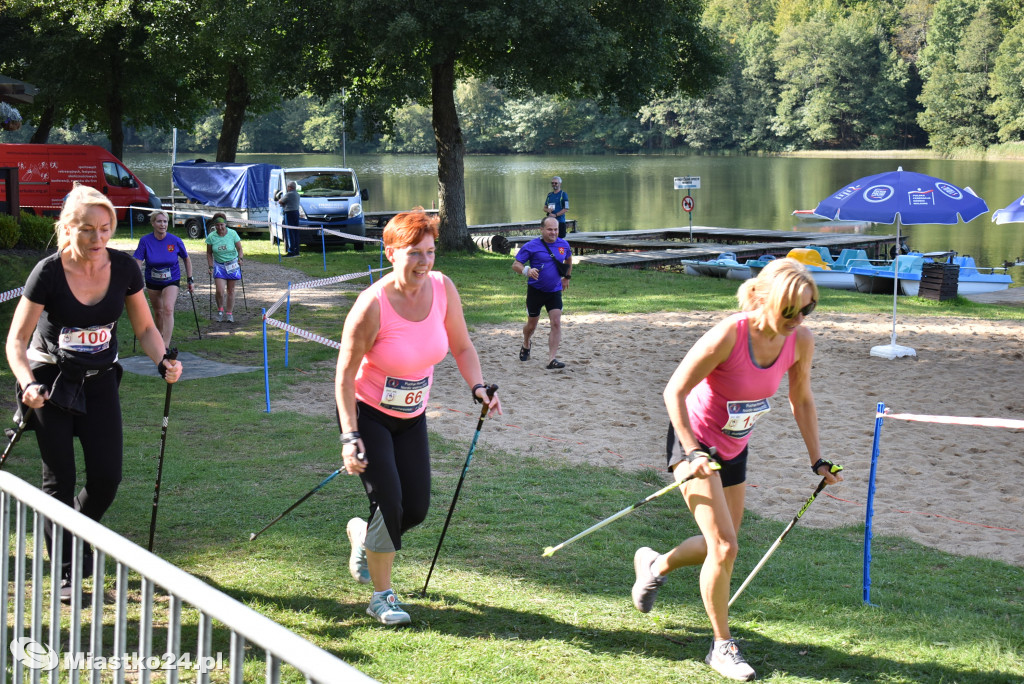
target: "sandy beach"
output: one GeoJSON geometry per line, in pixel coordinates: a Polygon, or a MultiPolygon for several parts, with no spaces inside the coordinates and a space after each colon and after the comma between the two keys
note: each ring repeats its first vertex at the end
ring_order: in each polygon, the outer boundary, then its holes
{"type": "MultiPolygon", "coordinates": [[[[695,340],[725,314],[700,312],[617,315],[573,313],[568,299],[559,358],[568,364],[562,371],[546,371],[547,321],[542,316],[531,361],[520,363],[521,323],[477,326],[470,331],[488,381],[499,384],[505,415],[490,419],[481,434],[478,449],[497,449],[564,462],[582,462],[631,470],[651,467],[664,475],[664,447],[667,418],[661,394],[672,371],[695,340]]],[[[897,414],[1024,419],[1024,326],[1016,322],[898,316],[898,343],[916,348],[918,357],[889,360],[869,356],[870,347],[889,343],[892,315],[844,315],[818,311],[806,321],[816,339],[813,383],[825,456],[846,466],[844,483],[826,489],[800,523],[819,528],[864,523],[876,408],[880,401],[897,414]]],[[[1017,481],[1024,473],[1024,445],[1019,429],[960,426],[886,419],[882,426],[874,508],[874,534],[903,536],[946,552],[996,559],[1024,567],[1024,499],[1017,481]]],[[[787,402],[786,380],[771,402],[772,411],[759,421],[750,441],[747,508],[763,516],[787,523],[818,484],[787,402]]],[[[478,415],[451,356],[438,366],[428,410],[430,430],[470,442],[478,415]]],[[[291,269],[252,263],[246,266],[250,312],[277,299],[283,282],[309,280],[291,269]]],[[[311,410],[333,416],[333,386],[324,371],[304,389],[301,401],[274,396],[275,410],[311,410]]],[[[337,287],[303,293],[302,305],[323,306],[339,303],[337,287]]],[[[178,305],[192,309],[186,297],[178,305]]]]}

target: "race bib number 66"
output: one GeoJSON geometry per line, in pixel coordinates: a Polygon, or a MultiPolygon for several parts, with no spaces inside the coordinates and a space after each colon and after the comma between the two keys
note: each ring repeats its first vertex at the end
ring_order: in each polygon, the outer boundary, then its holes
{"type": "Polygon", "coordinates": [[[68,351],[88,353],[96,353],[106,350],[110,345],[114,323],[105,325],[82,328],[65,327],[61,329],[59,340],[59,348],[68,351]]]}
{"type": "Polygon", "coordinates": [[[424,400],[428,393],[430,381],[427,377],[416,380],[389,377],[386,378],[382,395],[379,405],[383,408],[403,413],[415,413],[422,408],[424,400]]]}

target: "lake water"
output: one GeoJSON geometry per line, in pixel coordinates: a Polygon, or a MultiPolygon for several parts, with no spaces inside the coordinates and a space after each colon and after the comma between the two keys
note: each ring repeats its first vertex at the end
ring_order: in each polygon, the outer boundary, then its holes
{"type": "MultiPolygon", "coordinates": [[[[676,156],[472,156],[466,158],[467,217],[470,224],[539,220],[551,175],[560,175],[570,200],[569,218],[577,218],[580,231],[602,231],[690,226],[680,201],[687,192],[672,189],[674,176],[700,176],[702,188],[691,191],[694,200],[693,225],[784,230],[817,230],[821,224],[794,220],[793,209],[813,209],[820,200],[857,178],[898,168],[936,176],[960,186],[970,186],[994,210],[1005,206],[1024,193],[1024,161],[956,161],[925,159],[874,159],[676,156]]],[[[370,194],[365,211],[396,210],[420,205],[428,208],[437,204],[436,159],[432,156],[380,155],[347,155],[347,164],[355,169],[370,194]]],[[[987,213],[968,224],[903,226],[910,248],[924,252],[951,249],[974,256],[978,265],[998,265],[1024,255],[1024,225],[1010,224],[996,226],[987,213]]],[[[124,162],[161,196],[170,193],[170,154],[127,154],[124,162]]],[[[342,155],[239,155],[238,161],[266,162],[286,166],[342,166],[342,155]]],[[[866,230],[869,234],[895,235],[895,226],[877,225],[866,230]]],[[[1024,283],[1024,268],[1010,269],[1018,283],[1024,283]]],[[[179,160],[193,157],[179,154],[179,160]]]]}

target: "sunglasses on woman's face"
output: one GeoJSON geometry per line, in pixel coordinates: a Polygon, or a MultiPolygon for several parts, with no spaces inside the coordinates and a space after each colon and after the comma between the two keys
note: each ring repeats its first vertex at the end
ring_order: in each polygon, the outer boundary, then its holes
{"type": "Polygon", "coordinates": [[[794,306],[785,307],[781,314],[783,318],[789,319],[793,319],[800,315],[807,317],[815,310],[817,303],[814,299],[811,302],[802,308],[798,308],[794,306]]]}

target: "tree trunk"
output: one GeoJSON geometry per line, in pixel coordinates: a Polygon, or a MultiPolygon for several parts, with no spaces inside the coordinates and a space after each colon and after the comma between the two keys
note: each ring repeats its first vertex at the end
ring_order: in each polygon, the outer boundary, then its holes
{"type": "Polygon", "coordinates": [[[50,102],[43,110],[36,125],[36,129],[30,139],[30,144],[43,144],[47,142],[55,120],[56,105],[50,102]]]}
{"type": "Polygon", "coordinates": [[[123,126],[124,106],[123,95],[121,91],[121,64],[116,57],[117,52],[111,52],[110,67],[110,89],[107,96],[108,138],[110,142],[111,154],[118,159],[122,159],[124,150],[124,137],[123,126]]]}
{"type": "Polygon", "coordinates": [[[455,83],[454,56],[449,56],[444,62],[432,65],[432,121],[436,144],[438,169],[440,235],[440,249],[444,251],[464,251],[475,250],[475,245],[469,237],[466,220],[464,173],[464,158],[465,148],[456,108],[454,95],[455,83]]]}
{"type": "Polygon", "coordinates": [[[229,69],[227,90],[225,98],[225,108],[221,133],[219,138],[216,161],[221,162],[234,162],[236,158],[238,143],[247,108],[251,101],[251,95],[244,75],[236,65],[232,65],[229,69]]]}

